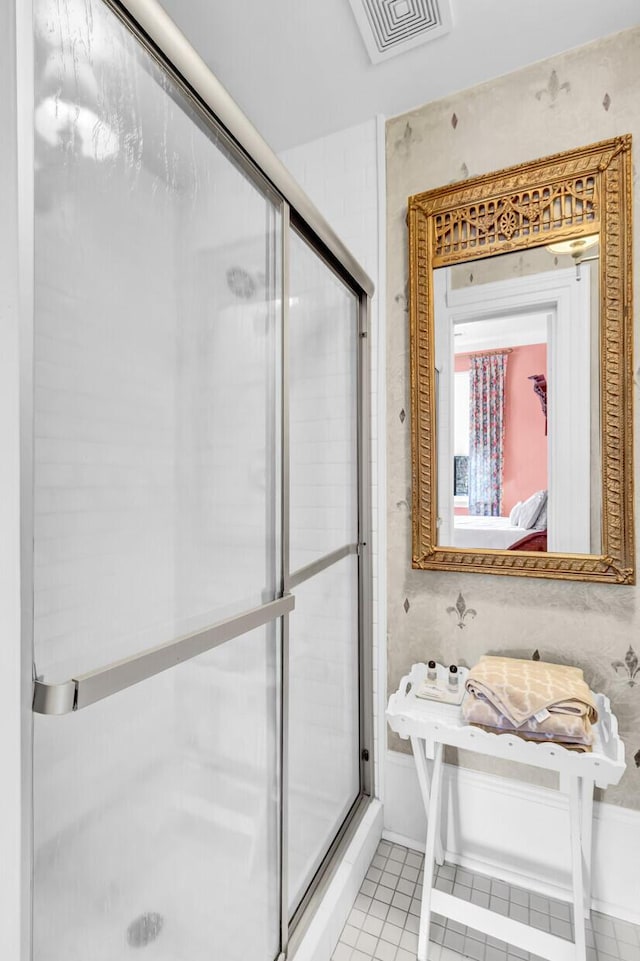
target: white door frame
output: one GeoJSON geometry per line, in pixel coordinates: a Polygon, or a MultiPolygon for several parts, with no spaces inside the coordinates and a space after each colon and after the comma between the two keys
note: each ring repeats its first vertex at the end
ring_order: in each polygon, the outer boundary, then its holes
{"type": "Polygon", "coordinates": [[[0,223],[0,453],[0,671],[0,754],[3,774],[0,783],[0,850],[3,856],[0,877],[0,957],[5,961],[28,961],[31,955],[31,859],[32,663],[32,460],[33,424],[32,412],[33,324],[33,42],[31,5],[16,0],[0,5],[0,72],[3,94],[0,104],[0,126],[3,136],[0,146],[0,176],[4,187],[0,223]]]}

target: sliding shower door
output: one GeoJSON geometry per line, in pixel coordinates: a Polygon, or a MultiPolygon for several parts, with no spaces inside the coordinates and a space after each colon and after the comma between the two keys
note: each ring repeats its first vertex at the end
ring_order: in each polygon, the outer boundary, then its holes
{"type": "MultiPolygon", "coordinates": [[[[274,601],[280,568],[280,333],[280,200],[239,164],[193,103],[105,5],[95,0],[36,1],[35,505],[35,661],[37,673],[50,683],[78,677],[274,601]]],[[[280,625],[273,619],[255,630],[76,713],[35,719],[34,958],[38,961],[118,961],[131,948],[157,941],[154,957],[168,959],[273,959],[279,951],[279,860],[280,625]]]]}
{"type": "Polygon", "coordinates": [[[366,648],[362,431],[361,427],[363,291],[315,239],[284,195],[220,125],[204,102],[118,4],[99,0],[35,0],[35,249],[33,490],[34,727],[33,960],[38,961],[124,961],[142,946],[155,961],[272,961],[287,947],[288,934],[367,790],[362,763],[366,648]]]}
{"type": "Polygon", "coordinates": [[[290,618],[289,771],[289,911],[297,909],[341,826],[360,793],[359,683],[358,468],[359,302],[352,290],[293,229],[290,235],[289,377],[290,469],[290,570],[297,608],[290,618]]]}

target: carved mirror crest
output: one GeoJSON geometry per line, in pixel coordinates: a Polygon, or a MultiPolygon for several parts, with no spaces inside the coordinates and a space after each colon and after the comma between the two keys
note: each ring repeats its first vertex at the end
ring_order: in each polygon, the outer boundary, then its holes
{"type": "Polygon", "coordinates": [[[413,543],[413,568],[635,583],[633,503],[631,136],[617,138],[409,197],[413,543]]]}

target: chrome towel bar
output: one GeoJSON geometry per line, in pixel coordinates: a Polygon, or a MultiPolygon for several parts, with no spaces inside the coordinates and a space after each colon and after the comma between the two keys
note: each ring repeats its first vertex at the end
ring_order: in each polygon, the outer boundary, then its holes
{"type": "Polygon", "coordinates": [[[36,714],[61,715],[76,711],[179,664],[189,660],[211,649],[291,612],[295,606],[295,599],[290,593],[278,599],[217,623],[205,629],[143,651],[130,657],[60,683],[48,683],[42,679],[35,679],[32,709],[36,714]]]}

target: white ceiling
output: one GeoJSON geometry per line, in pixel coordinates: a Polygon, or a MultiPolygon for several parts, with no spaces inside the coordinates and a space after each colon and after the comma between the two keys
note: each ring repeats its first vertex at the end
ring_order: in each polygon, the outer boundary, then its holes
{"type": "Polygon", "coordinates": [[[169,13],[265,139],[277,152],[366,120],[380,113],[389,117],[526,65],[640,23],[640,0],[452,0],[454,24],[453,32],[375,66],[370,63],[348,0],[160,0],[169,13]]]}

